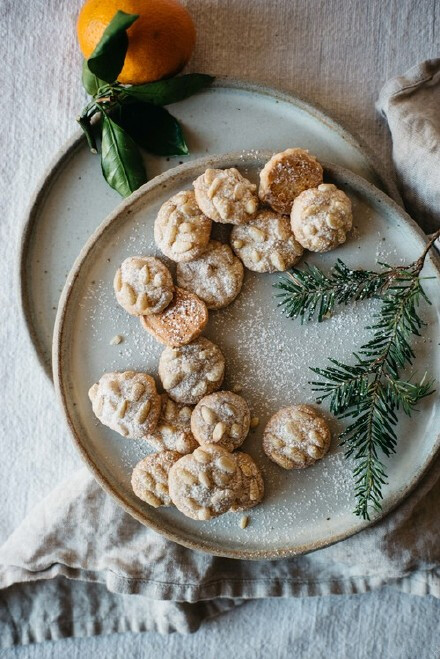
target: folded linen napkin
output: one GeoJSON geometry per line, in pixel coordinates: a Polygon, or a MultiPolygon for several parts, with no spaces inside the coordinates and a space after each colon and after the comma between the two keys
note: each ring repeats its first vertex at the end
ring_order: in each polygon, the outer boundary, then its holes
{"type": "MultiPolygon", "coordinates": [[[[438,522],[440,503],[440,464],[438,460],[416,489],[398,509],[381,522],[343,542],[308,555],[279,561],[240,561],[214,557],[187,549],[166,540],[130,517],[105,494],[86,470],[81,470],[55,489],[27,518],[0,549],[0,639],[3,646],[75,636],[85,636],[121,631],[193,631],[207,618],[254,598],[360,593],[387,585],[418,595],[430,594],[440,598],[440,530],[438,522]]],[[[388,120],[393,139],[393,154],[402,196],[415,217],[428,232],[440,225],[440,195],[436,179],[440,166],[440,118],[434,110],[440,107],[440,60],[432,60],[412,69],[405,75],[387,83],[381,93],[378,106],[388,120]]]]}
{"type": "Polygon", "coordinates": [[[421,63],[409,69],[406,73],[387,82],[381,90],[377,104],[377,108],[387,119],[392,138],[392,153],[399,187],[406,209],[427,233],[435,231],[440,225],[440,189],[439,182],[440,158],[440,59],[433,59],[421,63]]]}

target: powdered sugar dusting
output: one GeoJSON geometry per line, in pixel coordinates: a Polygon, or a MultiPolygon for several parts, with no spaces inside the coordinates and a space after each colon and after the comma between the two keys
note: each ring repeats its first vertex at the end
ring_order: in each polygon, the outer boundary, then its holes
{"type": "MultiPolygon", "coordinates": [[[[269,461],[262,451],[262,435],[267,421],[280,407],[304,402],[314,404],[315,396],[309,381],[316,378],[308,366],[326,366],[328,356],[351,362],[353,351],[366,340],[368,333],[363,329],[370,321],[378,303],[371,301],[338,310],[333,317],[320,324],[301,325],[282,316],[275,299],[273,285],[279,276],[246,272],[242,292],[228,308],[211,312],[204,334],[220,347],[226,358],[226,376],[223,389],[239,390],[251,408],[251,414],[260,417],[260,425],[251,431],[241,450],[251,454],[264,473],[266,492],[263,503],[249,512],[250,523],[245,533],[239,528],[240,513],[229,513],[213,521],[199,522],[189,520],[173,509],[148,510],[148,515],[185,537],[202,538],[223,546],[252,549],[265,548],[271,550],[313,541],[342,531],[357,524],[351,512],[354,508],[352,469],[335,438],[343,426],[329,415],[324,404],[321,409],[331,428],[333,439],[329,453],[309,469],[285,471],[269,461]]],[[[163,346],[142,329],[139,320],[126,314],[113,297],[112,282],[116,267],[131,254],[159,255],[154,245],[152,227],[160,204],[180,188],[166,189],[155,196],[148,207],[140,208],[118,226],[107,242],[101,241],[99,254],[90,265],[73,320],[72,395],[77,403],[84,432],[105,474],[126,497],[131,497],[129,479],[134,465],[150,451],[145,441],[121,438],[95,421],[86,394],[87,389],[104,371],[143,370],[154,376],[158,385],[157,369],[163,346]],[[109,342],[117,334],[125,337],[122,344],[110,346],[109,342]]],[[[328,271],[338,257],[354,268],[375,268],[374,257],[393,263],[409,263],[410,247],[400,241],[400,232],[388,224],[376,209],[344,187],[353,201],[354,228],[345,244],[335,252],[320,256],[307,254],[304,259],[328,271]]],[[[413,435],[405,430],[410,422],[404,419],[398,428],[402,435],[399,459],[406,464],[417,460],[417,449],[409,439],[413,435]]],[[[243,157],[242,173],[251,180],[257,180],[260,158],[257,152],[243,157]]],[[[430,368],[430,339],[422,338],[415,345],[420,354],[420,369],[430,368]]],[[[411,422],[422,437],[431,416],[420,414],[411,422]]],[[[183,189],[191,184],[193,176],[178,186],[183,189]]],[[[430,323],[430,309],[424,309],[424,317],[430,323]]],[[[391,474],[397,460],[388,466],[391,474]]]]}

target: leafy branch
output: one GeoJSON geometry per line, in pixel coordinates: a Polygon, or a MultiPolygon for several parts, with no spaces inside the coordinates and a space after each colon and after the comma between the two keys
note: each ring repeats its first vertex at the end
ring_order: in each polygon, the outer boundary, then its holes
{"type": "Polygon", "coordinates": [[[397,412],[401,409],[410,417],[420,401],[434,392],[434,381],[425,376],[419,381],[401,379],[400,372],[403,368],[414,363],[415,355],[411,345],[411,337],[419,335],[425,324],[419,316],[418,307],[423,300],[430,304],[419,279],[427,254],[440,234],[440,229],[430,239],[418,260],[406,267],[387,267],[381,272],[351,270],[339,260],[328,277],[318,268],[307,266],[305,271],[294,270],[289,280],[285,276],[278,286],[283,291],[281,305],[289,317],[310,320],[317,315],[319,321],[332,312],[337,304],[345,304],[373,296],[379,297],[383,304],[374,317],[374,323],[366,328],[372,331],[372,338],[354,354],[354,366],[329,358],[330,365],[325,368],[311,368],[321,379],[310,384],[318,394],[318,402],[329,400],[331,412],[342,419],[350,418],[351,422],[339,437],[347,458],[351,457],[356,462],[353,473],[357,503],[354,513],[366,519],[370,519],[370,509],[381,510],[382,488],[388,481],[382,456],[388,457],[396,451],[397,437],[395,428],[398,421],[397,412]]]}
{"type": "Polygon", "coordinates": [[[77,119],[84,133],[91,152],[97,154],[97,134],[102,137],[101,166],[106,181],[123,196],[128,196],[148,179],[138,145],[157,156],[184,155],[189,153],[180,124],[163,106],[178,102],[192,95],[212,83],[214,77],[204,74],[190,74],[139,85],[123,85],[116,81],[123,67],[128,45],[127,30],[139,16],[118,11],[104,32],[102,37],[92,54],[83,64],[82,77],[83,86],[92,97],[77,119]]]}

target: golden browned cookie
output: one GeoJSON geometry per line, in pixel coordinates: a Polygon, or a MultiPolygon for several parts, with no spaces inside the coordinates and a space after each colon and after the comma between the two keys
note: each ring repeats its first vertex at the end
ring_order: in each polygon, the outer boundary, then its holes
{"type": "Polygon", "coordinates": [[[240,446],[244,441],[249,431],[250,423],[250,412],[246,401],[240,396],[230,391],[218,391],[202,398],[194,409],[191,418],[191,428],[194,436],[201,445],[213,443],[222,446],[228,451],[232,451],[240,446]]]}
{"type": "Polygon", "coordinates": [[[258,212],[255,218],[245,225],[234,226],[231,235],[231,244],[234,251],[248,269],[259,273],[283,271],[293,266],[299,260],[303,253],[303,248],[295,238],[287,218],[273,211],[263,210],[258,212]]]}
{"type": "Polygon", "coordinates": [[[199,445],[192,434],[190,421],[191,419],[192,407],[177,403],[170,398],[166,394],[162,394],[161,399],[162,400],[161,413],[157,426],[152,433],[148,434],[145,438],[154,449],[161,451],[165,449],[177,452],[182,455],[190,453],[199,445]]]}
{"type": "Polygon", "coordinates": [[[202,332],[208,321],[208,312],[205,303],[194,294],[177,287],[175,287],[174,297],[172,301],[165,310],[160,313],[146,316],[141,316],[140,320],[143,327],[161,343],[173,347],[180,347],[196,339],[202,332]]]}
{"type": "Polygon", "coordinates": [[[217,390],[222,385],[225,369],[225,359],[218,346],[202,336],[195,341],[179,348],[165,348],[160,358],[159,367],[159,376],[164,388],[172,399],[183,404],[194,405],[205,395],[217,390]]]}
{"type": "Polygon", "coordinates": [[[177,262],[189,261],[201,255],[208,245],[211,229],[211,220],[202,213],[196,202],[194,191],[186,190],[175,194],[171,199],[164,203],[160,209],[154,225],[154,233],[155,241],[160,250],[170,259],[177,262]]]}
{"type": "Polygon", "coordinates": [[[173,297],[174,287],[171,274],[166,266],[158,258],[137,256],[126,258],[116,272],[114,280],[114,288],[117,301],[128,313],[137,316],[161,312],[171,301],[173,297]]]}
{"type": "Polygon", "coordinates": [[[181,457],[179,453],[167,450],[149,455],[138,463],[133,470],[131,481],[132,488],[137,497],[155,508],[161,506],[169,506],[173,504],[169,495],[168,480],[169,472],[171,468],[181,457]]]}
{"type": "Polygon", "coordinates": [[[169,490],[171,498],[176,507],[185,515],[196,520],[208,520],[218,516],[228,511],[242,493],[242,477],[241,472],[234,457],[221,447],[213,445],[208,445],[196,449],[192,454],[184,456],[173,465],[169,474],[169,490]]]}
{"type": "Polygon", "coordinates": [[[206,216],[216,222],[222,223],[239,224],[249,221],[256,213],[258,206],[258,198],[256,194],[256,186],[242,176],[238,170],[234,168],[228,169],[208,169],[194,181],[195,197],[200,208],[206,216]]]}
{"type": "Polygon", "coordinates": [[[124,436],[130,438],[143,438],[156,427],[159,418],[161,402],[153,378],[146,373],[130,371],[124,372],[112,372],[104,374],[97,383],[90,388],[88,394],[92,404],[93,412],[102,423],[124,436]]]}
{"type": "Polygon", "coordinates": [[[194,293],[206,303],[208,309],[218,309],[228,306],[237,296],[242,288],[244,270],[241,262],[232,252],[228,245],[212,240],[203,254],[198,258],[190,262],[181,263],[177,264],[177,282],[180,287],[194,293]]]}
{"type": "Polygon", "coordinates": [[[305,190],[294,201],[291,214],[291,226],[297,240],[305,248],[314,252],[327,252],[346,241],[347,233],[352,227],[352,204],[347,195],[332,184],[321,184],[316,188],[305,190]]]}
{"type": "Polygon", "coordinates": [[[262,202],[268,204],[274,210],[282,214],[290,214],[294,199],[305,189],[316,187],[323,182],[323,169],[317,159],[306,150],[299,148],[290,148],[282,152],[275,154],[266,164],[260,174],[259,196],[262,202]]]}
{"type": "Polygon", "coordinates": [[[283,408],[271,417],[265,429],[263,439],[263,449],[269,458],[285,469],[298,469],[310,466],[325,455],[330,447],[331,437],[330,431],[326,421],[314,408],[308,405],[301,404],[283,408]]]}
{"type": "Polygon", "coordinates": [[[264,494],[264,481],[260,470],[255,463],[251,456],[246,453],[237,451],[233,455],[242,473],[242,484],[243,489],[242,493],[238,498],[235,504],[231,507],[231,511],[238,512],[246,510],[253,507],[262,501],[264,494]]]}

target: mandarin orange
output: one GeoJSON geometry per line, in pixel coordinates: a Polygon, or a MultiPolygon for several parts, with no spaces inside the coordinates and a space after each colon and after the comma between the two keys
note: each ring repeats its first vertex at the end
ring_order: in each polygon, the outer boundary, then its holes
{"type": "Polygon", "coordinates": [[[171,76],[179,72],[187,63],[192,53],[195,43],[196,32],[192,19],[186,8],[176,0],[87,0],[80,12],[77,23],[77,33],[80,47],[85,59],[91,55],[106,28],[118,10],[131,14],[138,14],[139,18],[135,22],[127,31],[129,43],[123,68],[118,78],[119,82],[126,84],[140,84],[171,76]]]}

